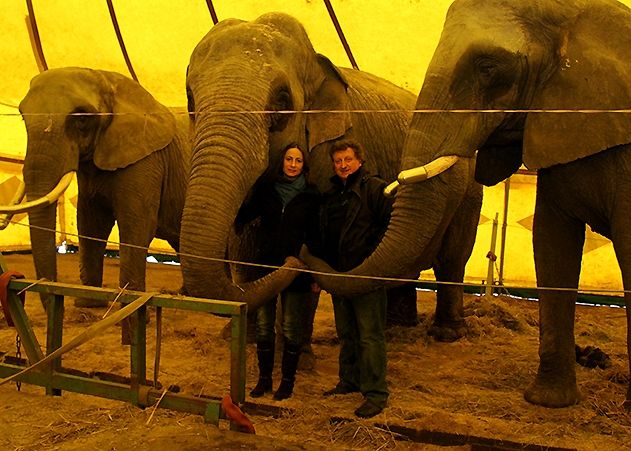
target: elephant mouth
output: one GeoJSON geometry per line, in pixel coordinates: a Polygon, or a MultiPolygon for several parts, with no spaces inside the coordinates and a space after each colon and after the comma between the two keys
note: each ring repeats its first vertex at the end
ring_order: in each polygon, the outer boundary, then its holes
{"type": "Polygon", "coordinates": [[[21,182],[9,205],[0,205],[0,229],[6,228],[12,216],[19,213],[29,212],[37,208],[51,205],[57,202],[58,198],[63,194],[70,184],[74,176],[74,170],[65,174],[51,191],[45,195],[37,199],[23,203],[25,192],[25,187],[24,182],[21,182]]]}

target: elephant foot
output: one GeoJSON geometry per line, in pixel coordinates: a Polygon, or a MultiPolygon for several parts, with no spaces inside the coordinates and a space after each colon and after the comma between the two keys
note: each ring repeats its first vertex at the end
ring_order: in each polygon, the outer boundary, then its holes
{"type": "Polygon", "coordinates": [[[525,400],[533,404],[551,408],[557,408],[568,407],[579,403],[581,398],[575,379],[571,377],[559,377],[549,380],[554,380],[554,384],[544,381],[538,376],[535,380],[526,390],[524,394],[525,400]]]}
{"type": "Polygon", "coordinates": [[[80,308],[107,308],[110,303],[106,300],[95,299],[87,298],[75,298],[74,302],[74,306],[80,308]]]}
{"type": "Polygon", "coordinates": [[[454,321],[452,322],[435,323],[429,328],[428,334],[438,341],[445,342],[453,342],[465,336],[466,332],[466,325],[464,321],[454,321]]]}

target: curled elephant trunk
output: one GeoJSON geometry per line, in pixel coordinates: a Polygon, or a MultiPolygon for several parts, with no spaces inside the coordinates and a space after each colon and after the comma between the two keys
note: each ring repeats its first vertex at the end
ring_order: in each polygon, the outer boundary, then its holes
{"type": "Polygon", "coordinates": [[[460,190],[454,190],[449,185],[446,170],[455,165],[458,170],[470,170],[468,159],[464,159],[460,164],[457,157],[445,157],[420,168],[410,169],[420,178],[425,178],[423,182],[399,185],[390,224],[377,249],[357,267],[345,273],[338,273],[323,261],[311,255],[304,249],[300,256],[310,269],[317,272],[335,274],[335,276],[315,274],[315,279],[324,290],[343,296],[349,296],[371,291],[384,286],[400,284],[411,280],[416,280],[421,270],[429,268],[441,245],[442,236],[451,216],[445,213],[456,197],[461,196],[460,190]]]}
{"type": "Polygon", "coordinates": [[[250,310],[256,309],[288,286],[299,273],[291,268],[301,269],[305,267],[299,259],[289,258],[283,267],[255,281],[237,284],[233,282],[228,265],[225,261],[226,253],[226,245],[238,207],[241,203],[241,195],[225,187],[234,186],[233,181],[220,180],[224,177],[230,178],[229,171],[219,168],[206,168],[218,172],[216,178],[200,180],[194,173],[190,181],[182,220],[181,239],[181,259],[184,284],[188,293],[192,296],[247,303],[250,310]]]}
{"type": "MultiPolygon", "coordinates": [[[[269,144],[268,140],[269,120],[265,115],[251,112],[265,110],[265,104],[254,103],[241,104],[237,110],[248,112],[238,113],[229,104],[231,87],[229,82],[209,100],[198,99],[193,152],[189,182],[182,219],[180,249],[184,284],[188,293],[193,296],[231,301],[246,302],[252,311],[287,287],[299,273],[289,269],[301,267],[302,263],[296,259],[291,259],[281,268],[256,281],[236,285],[232,279],[226,259],[229,239],[238,210],[257,179],[266,169],[268,164],[269,144]]],[[[251,92],[253,96],[266,91],[263,87],[257,89],[253,87],[251,92]]],[[[254,252],[245,252],[246,256],[254,252]]]]}

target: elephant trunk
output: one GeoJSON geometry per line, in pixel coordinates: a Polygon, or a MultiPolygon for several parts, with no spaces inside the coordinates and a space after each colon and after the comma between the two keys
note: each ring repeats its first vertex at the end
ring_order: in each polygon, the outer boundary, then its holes
{"type": "MultiPolygon", "coordinates": [[[[391,219],[386,232],[376,250],[357,267],[342,275],[349,278],[341,283],[339,277],[315,276],[321,287],[338,295],[352,295],[373,290],[385,285],[401,283],[401,279],[416,279],[422,270],[430,268],[440,248],[445,231],[468,186],[472,171],[473,158],[457,158],[452,155],[472,156],[481,137],[473,132],[479,119],[474,115],[457,115],[441,112],[432,114],[415,114],[412,118],[404,147],[399,181],[388,186],[387,191],[397,190],[391,219]],[[389,282],[383,278],[394,279],[389,282]]],[[[446,89],[436,88],[432,97],[426,98],[422,91],[416,106],[418,110],[441,110],[446,98],[446,89]]],[[[311,270],[334,273],[324,262],[303,252],[301,257],[311,270]]]]}
{"type": "MultiPolygon", "coordinates": [[[[325,290],[343,296],[350,296],[360,293],[372,291],[385,285],[399,284],[401,279],[416,279],[421,270],[429,267],[440,244],[440,237],[441,224],[444,220],[443,215],[448,199],[445,183],[439,176],[415,185],[400,186],[398,190],[395,205],[387,231],[375,251],[359,266],[348,272],[333,276],[315,275],[316,281],[325,290]],[[428,199],[428,202],[418,202],[419,198],[428,199]],[[344,277],[344,281],[340,281],[339,276],[344,277]]],[[[303,252],[301,258],[309,268],[317,272],[336,274],[326,263],[303,252]]]]}
{"type": "MultiPolygon", "coordinates": [[[[286,269],[292,267],[302,267],[302,263],[293,258],[283,269],[277,270],[257,281],[236,286],[232,281],[226,260],[228,240],[238,211],[249,190],[268,166],[268,143],[269,122],[265,115],[257,112],[265,109],[265,103],[260,100],[246,99],[240,93],[238,110],[228,105],[231,88],[228,82],[226,86],[219,86],[214,97],[208,97],[197,105],[193,155],[191,163],[191,170],[182,220],[181,235],[181,259],[184,285],[191,296],[245,302],[253,310],[276,295],[292,282],[298,272],[286,269]],[[203,105],[212,105],[212,109],[203,105]]],[[[250,95],[264,97],[267,90],[263,87],[251,86],[250,95]]]]}

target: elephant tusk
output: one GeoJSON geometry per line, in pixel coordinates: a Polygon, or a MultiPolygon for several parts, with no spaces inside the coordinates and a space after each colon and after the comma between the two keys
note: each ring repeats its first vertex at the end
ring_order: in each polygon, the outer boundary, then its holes
{"type": "MultiPolygon", "coordinates": [[[[25,183],[20,180],[18,188],[15,193],[11,200],[9,205],[16,205],[22,202],[25,195],[25,183]]],[[[14,214],[12,213],[6,213],[4,214],[0,214],[0,230],[4,230],[8,225],[14,214]]]]}
{"type": "Polygon", "coordinates": [[[4,205],[0,206],[0,213],[11,214],[11,215],[19,213],[27,212],[38,207],[51,205],[56,202],[59,197],[68,187],[74,175],[74,170],[64,175],[56,186],[49,193],[42,197],[32,201],[15,205],[4,205]]]}
{"type": "Polygon", "coordinates": [[[400,185],[409,184],[424,181],[441,173],[448,169],[457,162],[459,157],[455,155],[443,156],[438,158],[423,166],[418,167],[406,170],[400,172],[397,179],[400,185]]]}
{"type": "Polygon", "coordinates": [[[394,181],[384,188],[384,190],[383,194],[387,197],[391,197],[395,195],[398,188],[400,184],[398,181],[394,181]]]}

